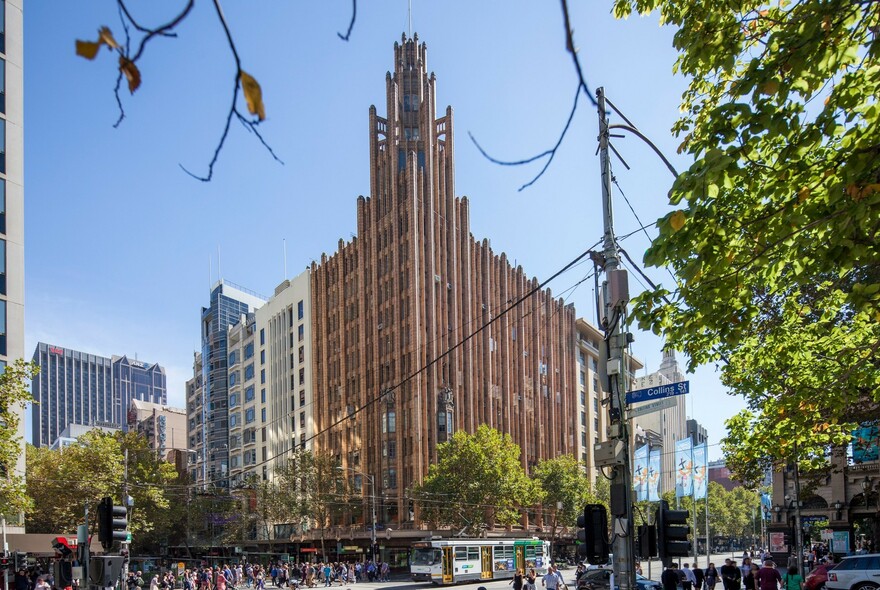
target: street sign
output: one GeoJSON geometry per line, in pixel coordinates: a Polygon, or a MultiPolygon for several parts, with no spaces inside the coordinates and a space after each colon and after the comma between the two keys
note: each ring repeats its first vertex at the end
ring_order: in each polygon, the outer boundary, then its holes
{"type": "Polygon", "coordinates": [[[630,418],[636,417],[655,412],[675,406],[676,402],[675,398],[669,397],[652,402],[644,405],[631,408],[628,414],[630,418]]]}
{"type": "Polygon", "coordinates": [[[631,391],[626,393],[626,403],[631,404],[640,402],[660,399],[689,393],[689,380],[680,382],[662,385],[631,391]]]}

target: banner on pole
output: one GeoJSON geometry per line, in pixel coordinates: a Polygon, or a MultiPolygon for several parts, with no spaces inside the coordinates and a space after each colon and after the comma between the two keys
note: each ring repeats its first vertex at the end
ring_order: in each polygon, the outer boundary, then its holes
{"type": "Polygon", "coordinates": [[[647,499],[648,465],[648,445],[643,445],[635,450],[633,458],[633,483],[636,501],[643,501],[647,499]]]}
{"type": "Polygon", "coordinates": [[[661,470],[661,449],[655,449],[650,451],[648,465],[648,484],[647,486],[648,500],[652,502],[660,502],[659,485],[661,470]]]}
{"type": "Polygon", "coordinates": [[[707,495],[708,477],[707,454],[708,456],[707,442],[704,441],[701,445],[696,446],[693,450],[693,487],[695,500],[705,499],[707,495]]]}
{"type": "Polygon", "coordinates": [[[691,496],[693,493],[693,450],[692,439],[686,438],[675,442],[675,461],[676,471],[675,496],[680,497],[691,496]]]}

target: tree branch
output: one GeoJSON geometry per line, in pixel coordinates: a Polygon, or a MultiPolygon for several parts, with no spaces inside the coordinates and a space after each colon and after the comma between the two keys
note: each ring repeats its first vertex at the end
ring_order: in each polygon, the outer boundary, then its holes
{"type": "Polygon", "coordinates": [[[345,41],[349,41],[352,30],[355,23],[357,10],[357,0],[352,0],[352,13],[351,20],[346,33],[344,35],[341,33],[337,33],[340,39],[345,41]]]}

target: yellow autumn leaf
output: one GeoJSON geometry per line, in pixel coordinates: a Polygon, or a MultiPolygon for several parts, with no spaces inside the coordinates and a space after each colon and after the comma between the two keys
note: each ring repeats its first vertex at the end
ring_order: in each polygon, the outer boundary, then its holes
{"type": "Polygon", "coordinates": [[[774,80],[769,80],[760,86],[759,89],[762,94],[771,95],[775,94],[778,90],[778,81],[774,80]]]}
{"type": "Polygon", "coordinates": [[[686,219],[683,211],[677,210],[671,215],[670,220],[670,224],[674,231],[679,231],[685,224],[686,219]]]}
{"type": "Polygon", "coordinates": [[[265,112],[260,85],[252,76],[241,70],[240,73],[240,79],[248,110],[251,114],[256,115],[261,122],[265,119],[265,112]]]}
{"type": "Polygon", "coordinates": [[[100,29],[99,34],[99,43],[103,43],[114,49],[118,49],[120,46],[115,40],[109,28],[105,26],[100,29]]]}
{"type": "Polygon", "coordinates": [[[809,187],[802,187],[798,193],[798,203],[802,203],[808,199],[810,195],[810,191],[809,187]]]}
{"type": "Polygon", "coordinates": [[[76,40],[76,54],[92,61],[96,56],[102,43],[95,42],[76,40]]]}
{"type": "Polygon", "coordinates": [[[136,65],[130,60],[123,56],[120,56],[119,63],[119,70],[124,74],[128,81],[129,91],[133,94],[141,84],[141,75],[136,65]]]}

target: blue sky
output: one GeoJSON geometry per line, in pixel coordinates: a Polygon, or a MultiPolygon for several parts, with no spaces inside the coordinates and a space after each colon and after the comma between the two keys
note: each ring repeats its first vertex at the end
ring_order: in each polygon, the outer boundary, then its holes
{"type": "MultiPolygon", "coordinates": [[[[113,1],[28,3],[25,13],[26,350],[42,341],[101,354],[126,354],[167,367],[170,404],[182,406],[193,353],[199,342],[199,313],[220,266],[223,278],[267,294],[284,278],[282,241],[286,240],[288,275],[294,275],[356,231],[355,199],[368,191],[368,108],[373,103],[385,115],[385,73],[392,68],[392,46],[407,29],[407,0],[361,3],[349,43],[336,37],[349,26],[351,3],[346,0],[300,2],[227,0],[223,5],[245,69],[261,83],[267,114],[261,133],[285,164],[277,164],[245,129],[235,122],[211,183],[194,181],[179,166],[204,174],[223,126],[236,72],[211,2],[200,1],[178,31],[178,38],[154,38],[140,63],[143,84],[134,96],[123,93],[126,118],[116,130],[115,59],[104,50],[93,63],[74,55],[74,39],[95,39],[99,26],[108,25],[120,41],[124,36],[113,1]]],[[[498,159],[520,159],[552,147],[569,113],[576,85],[575,71],[565,46],[561,9],[556,2],[414,0],[412,28],[428,46],[428,61],[438,80],[438,111],[452,104],[455,114],[456,193],[470,197],[472,231],[542,280],[601,238],[596,112],[584,99],[565,141],[547,173],[532,188],[517,192],[541,167],[502,168],[485,161],[467,137],[469,131],[498,159]]],[[[689,163],[675,153],[679,141],[670,134],[686,80],[673,74],[672,29],[659,27],[656,18],[612,19],[609,2],[571,2],[573,26],[588,84],[605,87],[608,97],[683,170],[689,163]]],[[[671,176],[654,154],[634,137],[614,140],[632,170],[614,160],[614,175],[643,221],[649,222],[666,213],[671,176]]],[[[689,412],[709,429],[710,445],[721,438],[724,420],[744,405],[721,387],[714,367],[703,367],[692,376],[689,412]]],[[[149,27],[166,22],[183,2],[139,2],[128,5],[149,27]]],[[[653,372],[660,363],[662,341],[650,334],[637,332],[634,352],[653,372]]],[[[594,323],[592,280],[565,295],[583,317],[594,323]]],[[[618,192],[615,203],[617,234],[628,234],[639,225],[618,192]]],[[[589,271],[582,265],[551,284],[554,294],[566,291],[589,271]]],[[[622,244],[639,261],[649,240],[637,233],[622,244]]],[[[670,282],[666,272],[647,270],[656,282],[670,282]]]]}

